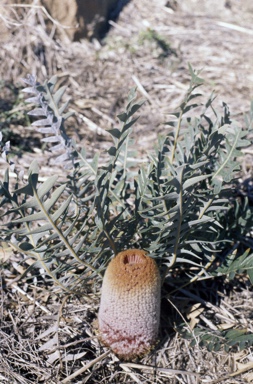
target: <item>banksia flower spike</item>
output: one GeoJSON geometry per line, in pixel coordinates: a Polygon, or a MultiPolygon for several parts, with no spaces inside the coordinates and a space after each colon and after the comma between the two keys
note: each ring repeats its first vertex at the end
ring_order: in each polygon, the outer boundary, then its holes
{"type": "Polygon", "coordinates": [[[148,256],[143,250],[131,249],[119,253],[109,264],[105,273],[103,281],[100,307],[98,317],[98,322],[100,338],[102,342],[121,358],[128,360],[144,355],[155,345],[158,335],[160,315],[160,300],[161,282],[158,268],[154,260],[148,256]]]}

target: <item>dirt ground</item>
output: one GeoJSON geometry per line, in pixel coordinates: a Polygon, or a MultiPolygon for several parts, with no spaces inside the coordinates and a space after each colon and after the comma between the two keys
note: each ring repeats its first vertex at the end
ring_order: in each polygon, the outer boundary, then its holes
{"type": "MultiPolygon", "coordinates": [[[[232,117],[243,124],[245,113],[249,112],[253,91],[253,3],[249,0],[210,0],[205,2],[200,0],[187,0],[180,2],[176,0],[131,0],[124,8],[116,22],[111,22],[111,28],[103,41],[60,42],[57,37],[57,24],[46,24],[46,17],[42,8],[1,8],[0,19],[0,88],[0,126],[6,138],[12,140],[18,162],[27,168],[33,158],[38,159],[44,176],[63,170],[54,167],[50,151],[41,147],[38,134],[27,123],[25,113],[30,110],[19,91],[22,86],[21,78],[30,73],[35,74],[40,82],[53,75],[58,75],[60,85],[67,84],[66,99],[71,98],[70,107],[76,114],[67,126],[69,135],[73,135],[79,144],[86,146],[88,153],[101,152],[108,148],[110,139],[106,131],[118,124],[116,116],[121,113],[127,100],[127,95],[131,87],[137,87],[139,96],[148,100],[141,109],[134,133],[137,148],[143,158],[153,146],[158,134],[164,132],[168,114],[178,106],[187,91],[190,77],[188,63],[196,70],[202,70],[201,76],[206,80],[202,92],[207,98],[213,90],[217,96],[215,104],[221,112],[222,101],[228,104],[232,117]]],[[[90,327],[98,307],[99,297],[95,295],[94,304],[88,305],[83,298],[69,298],[61,300],[57,297],[50,296],[45,289],[33,287],[31,293],[26,285],[8,284],[19,274],[18,257],[7,249],[0,254],[10,258],[12,269],[0,271],[1,288],[0,303],[0,382],[6,384],[50,383],[167,383],[213,383],[235,384],[253,382],[252,349],[230,352],[209,352],[206,348],[192,347],[188,341],[180,338],[172,325],[162,330],[159,348],[153,355],[142,360],[136,364],[123,364],[100,346],[90,327]],[[158,363],[160,370],[151,368],[158,363]],[[64,346],[59,349],[59,342],[64,346]]],[[[224,323],[242,325],[252,329],[252,287],[244,282],[243,291],[240,285],[234,290],[230,288],[222,292],[219,301],[206,305],[200,321],[207,326],[216,327],[214,319],[219,314],[224,323]]],[[[4,174],[5,164],[0,160],[0,178],[4,174]]],[[[190,307],[195,303],[191,296],[188,300],[190,307]]],[[[253,153],[248,152],[250,165],[253,153]]]]}
{"type": "Polygon", "coordinates": [[[164,129],[163,124],[168,113],[174,110],[182,99],[188,87],[189,79],[188,62],[196,70],[202,70],[202,76],[207,83],[203,91],[207,96],[213,91],[217,94],[217,105],[221,106],[222,102],[227,102],[234,118],[241,119],[243,113],[249,110],[253,91],[253,54],[251,49],[253,37],[252,26],[253,4],[249,1],[211,1],[207,2],[188,0],[184,2],[170,1],[138,1],[132,0],[125,6],[116,23],[112,22],[111,28],[104,41],[65,43],[58,42],[53,27],[46,33],[42,10],[21,8],[18,15],[12,14],[7,21],[2,18],[1,23],[8,21],[9,30],[12,34],[5,35],[0,54],[0,73],[3,81],[9,81],[19,88],[21,84],[20,78],[30,73],[35,74],[40,82],[54,74],[58,74],[61,83],[68,85],[68,95],[72,100],[71,107],[76,113],[76,119],[71,126],[79,140],[88,140],[95,150],[107,147],[105,130],[117,124],[116,115],[121,112],[131,87],[137,87],[141,96],[148,100],[142,111],[141,116],[136,128],[136,134],[139,148],[150,148],[156,135],[164,129]],[[16,17],[20,22],[14,23],[16,17]]]}

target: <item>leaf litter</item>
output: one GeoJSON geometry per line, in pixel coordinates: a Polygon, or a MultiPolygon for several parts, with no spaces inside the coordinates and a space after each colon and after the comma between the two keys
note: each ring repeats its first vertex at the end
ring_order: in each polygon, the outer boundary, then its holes
{"type": "MultiPolygon", "coordinates": [[[[32,72],[41,81],[55,73],[59,76],[63,85],[67,85],[67,97],[71,98],[70,107],[76,113],[67,131],[92,154],[98,150],[102,151],[109,146],[106,130],[114,127],[116,116],[121,110],[130,86],[136,86],[140,94],[148,100],[142,110],[135,133],[136,144],[142,156],[151,148],[156,137],[161,132],[169,110],[173,110],[183,98],[189,82],[188,62],[196,69],[203,68],[203,77],[207,79],[205,87],[207,93],[213,90],[218,94],[217,101],[225,101],[236,119],[243,120],[243,113],[249,110],[253,88],[252,65],[253,54],[250,49],[252,45],[252,3],[244,0],[243,5],[234,0],[223,2],[213,0],[207,4],[193,0],[181,4],[176,1],[154,1],[148,2],[133,0],[125,7],[116,23],[112,23],[112,28],[103,42],[60,42],[57,37],[47,33],[41,21],[45,16],[39,8],[22,10],[10,14],[4,13],[1,22],[8,26],[1,38],[0,65],[1,77],[4,83],[0,90],[2,100],[0,105],[1,119],[12,117],[10,124],[11,130],[23,140],[29,141],[29,137],[35,133],[28,128],[24,128],[21,116],[29,109],[25,104],[14,105],[15,93],[20,86],[20,78],[32,72]],[[46,60],[36,54],[34,48],[43,42],[46,60]],[[16,89],[9,84],[15,84],[16,89]]],[[[91,324],[95,320],[99,301],[99,286],[93,297],[92,305],[79,295],[64,297],[55,292],[43,277],[30,276],[28,281],[18,282],[19,264],[24,256],[1,243],[0,252],[0,281],[1,285],[0,308],[0,378],[2,383],[57,383],[61,382],[86,383],[201,383],[239,383],[252,382],[252,346],[239,352],[236,346],[228,353],[223,350],[209,351],[207,346],[192,345],[192,340],[181,337],[177,329],[183,318],[167,304],[163,306],[160,341],[156,349],[148,356],[137,363],[124,364],[100,345],[91,324]]],[[[170,297],[183,317],[192,319],[191,325],[193,329],[198,326],[226,330],[234,327],[252,332],[252,287],[244,275],[236,276],[235,285],[222,280],[219,293],[216,287],[203,283],[195,283],[188,296],[182,291],[170,297]],[[203,293],[208,288],[209,293],[204,301],[203,293]]],[[[50,159],[50,153],[39,148],[34,152],[23,152],[19,161],[28,166],[35,157],[42,164],[42,174],[49,175],[56,171],[50,159]]],[[[248,150],[244,159],[244,177],[252,175],[252,150],[248,150]]],[[[252,195],[252,185],[244,185],[244,193],[252,195]]],[[[0,163],[0,171],[5,166],[0,163]]]]}

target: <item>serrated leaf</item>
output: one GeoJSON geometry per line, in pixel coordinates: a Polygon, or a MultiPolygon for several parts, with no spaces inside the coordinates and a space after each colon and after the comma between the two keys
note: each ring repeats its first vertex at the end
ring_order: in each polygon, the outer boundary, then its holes
{"type": "Polygon", "coordinates": [[[68,153],[64,153],[61,155],[56,157],[55,162],[55,164],[61,164],[70,158],[70,155],[68,153]]]}
{"type": "Polygon", "coordinates": [[[66,86],[62,86],[62,88],[61,86],[53,96],[54,101],[57,106],[58,106],[59,103],[62,97],[65,92],[67,87],[66,86]]]}
{"type": "Polygon", "coordinates": [[[184,190],[195,184],[199,183],[201,181],[211,177],[211,175],[207,174],[205,175],[193,177],[189,179],[184,182],[183,187],[184,190]]]}
{"type": "MultiPolygon", "coordinates": [[[[51,152],[56,152],[60,150],[63,150],[65,148],[63,143],[61,141],[59,144],[55,145],[50,148],[51,152]]],[[[60,136],[59,139],[60,140],[61,140],[60,136]]]]}
{"type": "Polygon", "coordinates": [[[52,216],[52,220],[55,222],[65,211],[68,207],[72,199],[72,198],[71,194],[68,198],[61,206],[52,216]]]}
{"type": "Polygon", "coordinates": [[[114,128],[107,131],[114,137],[118,139],[120,138],[121,134],[120,130],[116,128],[114,128]]]}
{"type": "Polygon", "coordinates": [[[252,264],[252,268],[251,269],[247,269],[247,273],[249,277],[251,283],[253,286],[253,261],[252,264]]]}
{"type": "Polygon", "coordinates": [[[68,112],[63,114],[62,116],[64,119],[65,120],[66,120],[70,117],[76,114],[75,113],[74,111],[70,111],[68,112]]]}
{"type": "Polygon", "coordinates": [[[13,220],[13,223],[18,224],[20,223],[31,222],[44,219],[45,217],[44,213],[42,212],[37,212],[39,213],[32,214],[28,216],[23,217],[19,219],[13,220]]]}
{"type": "MultiPolygon", "coordinates": [[[[63,104],[59,109],[59,113],[61,116],[62,114],[65,120],[68,118],[67,115],[68,114],[67,112],[64,116],[63,114],[66,109],[68,106],[70,101],[69,100],[64,103],[63,104]]],[[[72,112],[68,112],[72,114],[75,112],[70,111],[72,112]]]]}
{"type": "Polygon", "coordinates": [[[58,78],[55,74],[54,76],[51,77],[47,84],[51,93],[52,93],[57,82],[58,78]]]}
{"type": "Polygon", "coordinates": [[[139,118],[140,117],[135,117],[137,118],[133,119],[129,122],[125,124],[122,130],[122,132],[126,132],[129,128],[135,124],[135,123],[139,118]]]}
{"type": "Polygon", "coordinates": [[[22,242],[24,243],[20,243],[19,246],[22,251],[29,251],[35,248],[31,245],[31,244],[27,242],[22,242]]]}
{"type": "MultiPolygon", "coordinates": [[[[28,235],[34,235],[38,234],[41,235],[37,238],[39,239],[46,234],[44,233],[52,229],[52,225],[50,224],[46,224],[44,225],[38,226],[37,228],[30,230],[25,229],[17,232],[15,233],[22,233],[28,235]]],[[[48,237],[47,242],[49,239],[48,237]]]]}
{"type": "Polygon", "coordinates": [[[27,99],[26,100],[27,103],[31,103],[37,105],[41,104],[40,103],[40,101],[39,96],[34,96],[36,97],[32,97],[27,99]]]}
{"type": "Polygon", "coordinates": [[[51,143],[59,142],[61,139],[59,136],[51,136],[41,139],[42,142],[51,143]]]}
{"type": "Polygon", "coordinates": [[[35,174],[30,175],[28,181],[28,182],[25,186],[20,188],[16,190],[15,191],[16,194],[25,194],[31,196],[33,196],[34,192],[34,186],[36,186],[38,181],[38,174],[34,173],[35,174]]]}
{"type": "Polygon", "coordinates": [[[37,131],[44,134],[51,134],[55,133],[52,128],[53,127],[45,127],[41,128],[37,128],[37,131]]]}
{"type": "MultiPolygon", "coordinates": [[[[22,88],[22,92],[28,93],[32,93],[32,94],[36,93],[35,89],[32,87],[27,87],[23,89],[22,88]]],[[[25,82],[26,82],[25,79],[21,79],[25,82]]]]}
{"type": "Polygon", "coordinates": [[[199,107],[199,104],[195,104],[197,103],[189,105],[188,104],[185,108],[184,106],[183,112],[186,113],[195,108],[199,107]]]}
{"type": "Polygon", "coordinates": [[[108,152],[111,156],[115,156],[117,152],[116,148],[113,146],[109,148],[108,152]]]}
{"type": "Polygon", "coordinates": [[[39,126],[43,127],[47,126],[51,124],[51,119],[47,118],[45,119],[37,120],[32,123],[31,125],[37,127],[41,127],[39,126]]]}
{"type": "Polygon", "coordinates": [[[28,112],[28,115],[35,116],[45,116],[45,111],[41,108],[37,108],[35,109],[31,110],[33,111],[28,112]]]}
{"type": "Polygon", "coordinates": [[[128,117],[127,113],[124,113],[117,115],[117,117],[120,121],[125,123],[127,121],[128,117]]]}
{"type": "Polygon", "coordinates": [[[128,118],[130,117],[138,111],[145,102],[145,100],[142,101],[138,103],[136,103],[132,105],[128,114],[128,118]]]}

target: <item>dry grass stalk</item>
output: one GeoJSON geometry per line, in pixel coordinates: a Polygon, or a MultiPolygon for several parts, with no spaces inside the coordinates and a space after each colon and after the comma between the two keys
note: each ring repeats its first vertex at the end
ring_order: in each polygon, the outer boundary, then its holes
{"type": "MultiPolygon", "coordinates": [[[[221,11],[218,18],[216,8],[205,1],[195,10],[195,2],[190,1],[173,10],[155,1],[148,2],[133,0],[125,9],[117,23],[112,23],[112,28],[104,44],[92,44],[85,42],[63,44],[54,39],[54,30],[46,32],[45,13],[42,7],[9,8],[9,13],[1,13],[1,22],[7,26],[7,33],[1,34],[0,67],[1,79],[10,84],[20,85],[20,78],[32,72],[40,81],[56,72],[63,82],[69,84],[69,95],[73,98],[72,106],[78,113],[69,130],[93,152],[108,147],[107,137],[98,134],[94,139],[93,127],[111,128],[114,124],[116,114],[121,111],[124,96],[135,83],[150,101],[144,108],[136,133],[137,145],[144,156],[145,150],[151,147],[166,113],[175,107],[181,100],[188,82],[187,61],[197,68],[204,68],[204,76],[207,80],[206,90],[215,88],[219,95],[219,101],[223,98],[240,117],[249,106],[249,96],[253,91],[252,58],[249,48],[252,44],[250,1],[244,1],[242,5],[233,0],[229,2],[232,8],[226,8],[222,1],[217,5],[221,11]],[[150,34],[153,30],[174,49],[176,54],[164,52],[150,34]],[[241,26],[242,19],[245,25],[241,26]]],[[[39,280],[29,275],[27,282],[14,282],[18,274],[15,265],[23,261],[23,255],[17,252],[10,252],[8,259],[0,262],[5,267],[0,270],[1,285],[0,308],[0,379],[3,384],[26,384],[40,382],[51,384],[66,382],[72,378],[92,383],[113,382],[172,383],[196,383],[199,375],[202,383],[244,384],[246,379],[243,373],[252,369],[250,349],[241,354],[218,352],[209,352],[205,347],[191,346],[189,340],[183,340],[173,328],[182,321],[181,316],[170,308],[166,299],[162,314],[162,323],[159,348],[136,365],[121,363],[108,352],[101,353],[101,347],[95,336],[90,333],[90,325],[98,310],[99,287],[95,287],[93,304],[89,304],[81,297],[71,297],[63,308],[59,295],[49,293],[52,288],[41,275],[39,280]],[[241,364],[248,365],[243,368],[238,368],[241,364]]],[[[232,292],[230,285],[223,287],[224,293],[214,298],[212,288],[208,287],[211,296],[202,299],[203,286],[194,286],[193,291],[183,290],[172,295],[171,300],[183,316],[198,301],[204,306],[203,317],[196,320],[202,323],[205,319],[215,327],[229,327],[235,324],[252,332],[252,288],[241,280],[232,292]]],[[[48,175],[53,171],[49,163],[50,153],[23,153],[20,161],[27,166],[35,156],[42,164],[48,156],[48,163],[43,166],[43,174],[48,175]]],[[[4,86],[1,90],[1,99],[6,101],[1,106],[3,113],[11,112],[6,102],[13,100],[13,91],[4,86]]],[[[30,130],[24,131],[23,125],[15,123],[11,127],[21,140],[30,135],[30,130]]],[[[245,164],[245,174],[252,175],[252,153],[245,164]]],[[[12,108],[13,115],[23,110],[12,108]]],[[[55,27],[62,27],[53,20],[55,27]]]]}

